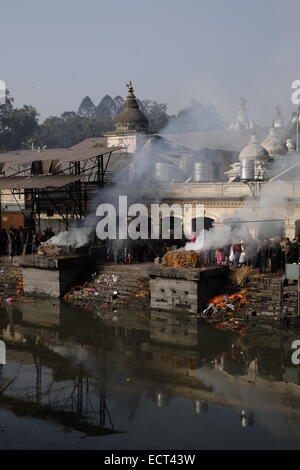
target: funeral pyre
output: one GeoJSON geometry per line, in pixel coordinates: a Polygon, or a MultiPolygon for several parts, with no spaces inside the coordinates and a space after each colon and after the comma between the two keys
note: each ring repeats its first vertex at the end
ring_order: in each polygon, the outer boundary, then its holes
{"type": "Polygon", "coordinates": [[[200,252],[192,251],[194,250],[190,250],[178,249],[180,250],[175,250],[167,252],[163,257],[161,261],[161,264],[166,267],[181,268],[194,268],[199,267],[203,264],[200,252]]]}
{"type": "Polygon", "coordinates": [[[64,257],[79,256],[77,255],[87,254],[88,249],[88,245],[77,248],[71,245],[58,245],[51,243],[51,239],[48,241],[40,244],[37,251],[37,255],[42,256],[54,258],[64,257]]]}
{"type": "Polygon", "coordinates": [[[93,238],[91,228],[82,226],[84,227],[73,227],[68,231],[60,232],[45,242],[40,244],[36,253],[41,256],[51,257],[53,258],[83,255],[87,254],[93,238]]]}

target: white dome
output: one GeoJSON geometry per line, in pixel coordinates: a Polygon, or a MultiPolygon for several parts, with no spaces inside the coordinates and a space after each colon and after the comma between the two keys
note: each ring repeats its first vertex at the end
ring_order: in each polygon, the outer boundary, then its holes
{"type": "Polygon", "coordinates": [[[268,151],[269,155],[281,155],[287,153],[287,148],[284,142],[276,133],[274,129],[275,128],[271,128],[267,136],[261,143],[262,146],[268,151]]]}
{"type": "Polygon", "coordinates": [[[267,150],[261,145],[257,142],[255,135],[252,135],[249,144],[244,147],[241,151],[239,155],[239,159],[240,161],[245,160],[256,160],[265,161],[269,159],[269,154],[267,150]]]}

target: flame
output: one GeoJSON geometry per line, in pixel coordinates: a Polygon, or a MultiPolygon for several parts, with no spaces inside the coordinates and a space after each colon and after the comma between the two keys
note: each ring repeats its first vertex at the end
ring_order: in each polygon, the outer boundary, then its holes
{"type": "Polygon", "coordinates": [[[212,298],[208,301],[208,304],[212,304],[218,307],[224,307],[229,303],[248,304],[249,302],[246,295],[246,291],[244,289],[234,294],[230,295],[229,296],[224,294],[222,295],[216,296],[212,298]]]}

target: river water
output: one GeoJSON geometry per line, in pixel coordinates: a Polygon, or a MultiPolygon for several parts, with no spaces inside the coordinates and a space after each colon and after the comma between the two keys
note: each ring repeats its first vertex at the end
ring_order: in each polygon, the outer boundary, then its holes
{"type": "Polygon", "coordinates": [[[25,299],[14,304],[0,306],[0,338],[5,341],[7,364],[1,369],[0,387],[4,390],[0,396],[0,448],[7,449],[201,449],[300,449],[300,369],[291,362],[291,343],[299,337],[297,331],[252,330],[244,336],[197,325],[197,319],[189,319],[179,314],[152,312],[150,320],[133,312],[109,312],[96,317],[88,312],[58,301],[25,299]]]}

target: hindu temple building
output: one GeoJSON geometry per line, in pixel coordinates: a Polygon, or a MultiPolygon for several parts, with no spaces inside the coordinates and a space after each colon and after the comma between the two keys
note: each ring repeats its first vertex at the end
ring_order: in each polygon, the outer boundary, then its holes
{"type": "MultiPolygon", "coordinates": [[[[135,121],[130,121],[128,111],[129,105],[125,103],[123,111],[116,120],[116,130],[108,136],[108,139],[120,139],[126,135],[135,136],[136,141],[144,142],[136,152],[128,172],[128,179],[133,182],[134,193],[138,196],[141,173],[143,184],[152,187],[157,199],[157,194],[162,202],[181,204],[192,203],[201,203],[204,207],[205,226],[209,227],[214,223],[219,223],[241,217],[244,206],[252,206],[253,218],[259,220],[265,218],[266,211],[280,219],[280,234],[293,238],[298,231],[300,215],[300,206],[297,202],[300,192],[295,181],[300,181],[300,174],[296,169],[283,175],[286,194],[282,199],[280,210],[274,202],[274,207],[267,210],[255,205],[261,193],[271,193],[279,185],[276,176],[294,163],[295,158],[293,141],[289,137],[290,129],[284,125],[279,108],[271,129],[254,128],[247,115],[246,99],[241,99],[241,105],[234,125],[225,131],[182,133],[153,135],[147,132],[144,116],[137,112],[135,121]],[[139,165],[144,171],[139,172],[139,165]]],[[[129,90],[128,100],[132,99],[133,87],[131,83],[129,90]]],[[[112,140],[112,145],[122,141],[112,140]]],[[[130,147],[125,150],[129,153],[130,147]]]]}
{"type": "Polygon", "coordinates": [[[241,97],[240,100],[240,106],[237,114],[236,119],[229,127],[230,130],[236,130],[234,131],[253,129],[254,125],[253,123],[249,121],[248,114],[247,103],[247,99],[241,97]]]}
{"type": "Polygon", "coordinates": [[[121,147],[125,153],[135,153],[139,152],[149,136],[148,129],[148,120],[139,108],[139,106],[135,96],[132,82],[131,81],[127,84],[128,94],[122,110],[115,120],[115,132],[106,133],[107,141],[107,147],[121,147]]]}
{"type": "Polygon", "coordinates": [[[284,121],[282,115],[281,110],[279,106],[276,107],[276,112],[273,124],[274,129],[275,128],[279,128],[284,127],[284,121]]]}
{"type": "Polygon", "coordinates": [[[278,182],[284,183],[279,211],[278,199],[274,199],[273,207],[268,208],[270,216],[280,219],[281,234],[294,238],[300,227],[300,173],[296,164],[298,158],[289,125],[285,127],[279,108],[271,129],[255,127],[248,117],[246,100],[242,99],[236,119],[229,129],[206,132],[151,133],[148,120],[139,108],[132,81],[127,84],[128,94],[122,110],[115,120],[115,130],[100,137],[88,139],[68,149],[22,150],[15,152],[2,153],[0,157],[1,175],[0,179],[1,201],[1,220],[3,226],[13,225],[18,213],[17,225],[22,225],[20,218],[34,218],[41,228],[50,226],[56,230],[62,230],[75,220],[84,218],[91,209],[91,201],[107,186],[130,192],[132,197],[150,204],[154,201],[183,204],[188,203],[201,203],[204,207],[205,227],[240,217],[244,207],[251,208],[253,219],[265,218],[265,212],[258,202],[262,194],[269,194],[272,206],[272,193],[278,193],[278,182]]]}

